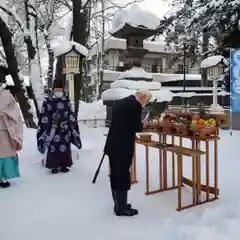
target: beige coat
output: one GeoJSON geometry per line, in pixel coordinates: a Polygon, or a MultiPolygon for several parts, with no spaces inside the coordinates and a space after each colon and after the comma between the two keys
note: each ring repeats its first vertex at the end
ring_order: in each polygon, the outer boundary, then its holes
{"type": "Polygon", "coordinates": [[[21,150],[22,146],[23,132],[23,125],[21,117],[20,109],[17,105],[15,100],[9,91],[5,90],[0,90],[0,158],[16,156],[16,151],[21,150]]]}

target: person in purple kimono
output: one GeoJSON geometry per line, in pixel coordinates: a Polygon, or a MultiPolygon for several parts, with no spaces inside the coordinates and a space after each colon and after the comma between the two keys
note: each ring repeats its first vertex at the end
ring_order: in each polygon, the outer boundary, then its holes
{"type": "Polygon", "coordinates": [[[80,137],[79,129],[75,114],[72,110],[70,102],[68,97],[64,93],[63,89],[60,84],[54,88],[54,95],[46,97],[42,105],[41,114],[40,112],[39,121],[37,135],[37,143],[39,152],[43,154],[47,151],[47,155],[45,167],[52,170],[51,171],[54,175],[60,171],[64,173],[68,172],[73,163],[71,153],[71,143],[75,145],[79,149],[81,149],[82,145],[80,137]]]}

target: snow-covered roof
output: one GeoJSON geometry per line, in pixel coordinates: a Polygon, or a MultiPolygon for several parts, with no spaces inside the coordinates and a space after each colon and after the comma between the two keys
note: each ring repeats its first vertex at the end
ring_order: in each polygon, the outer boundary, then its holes
{"type": "Polygon", "coordinates": [[[179,92],[174,94],[176,95],[174,96],[185,98],[190,98],[197,95],[195,92],[179,92]]]}
{"type": "MultiPolygon", "coordinates": [[[[132,89],[118,88],[110,88],[103,92],[101,96],[103,100],[108,101],[113,101],[121,99],[131,95],[135,94],[137,90],[132,89]]],[[[172,99],[174,95],[171,91],[164,89],[160,89],[158,90],[150,90],[150,93],[151,91],[153,97],[152,97],[151,101],[155,101],[156,100],[159,102],[166,102],[164,101],[170,102],[172,99]]]]}
{"type": "Polygon", "coordinates": [[[146,72],[142,67],[134,67],[129,70],[122,72],[121,73],[119,77],[119,80],[124,79],[135,79],[139,78],[143,79],[152,80],[152,78],[153,78],[151,73],[146,72]]]}
{"type": "Polygon", "coordinates": [[[69,41],[65,39],[61,41],[55,43],[55,46],[53,46],[54,53],[55,57],[57,57],[64,54],[68,53],[74,47],[78,52],[84,56],[88,56],[88,49],[84,46],[78,43],[73,41],[69,41]]]}
{"type": "Polygon", "coordinates": [[[221,63],[224,58],[224,57],[220,55],[215,55],[217,56],[211,56],[203,60],[200,65],[201,68],[209,68],[217,66],[220,62],[221,63]]]}
{"type": "MultiPolygon", "coordinates": [[[[177,74],[159,73],[151,73],[153,77],[153,81],[156,82],[168,82],[179,81],[183,80],[184,77],[183,74],[177,74]]],[[[112,82],[119,78],[120,74],[122,74],[122,72],[117,71],[113,71],[105,69],[104,69],[103,73],[104,77],[103,76],[104,81],[108,82],[112,82]]],[[[195,81],[193,80],[200,81],[201,79],[201,75],[199,74],[186,74],[186,81],[191,80],[195,81]]],[[[93,76],[93,75],[97,74],[97,68],[93,68],[89,74],[89,76],[93,76]]]]}
{"type": "Polygon", "coordinates": [[[160,21],[154,14],[147,11],[145,11],[139,8],[138,5],[134,4],[128,9],[121,11],[117,14],[113,22],[111,31],[109,32],[112,34],[118,31],[123,28],[126,24],[132,26],[130,27],[135,27],[146,28],[151,30],[155,30],[159,27],[160,21]]]}
{"type": "Polygon", "coordinates": [[[171,101],[174,95],[172,92],[167,89],[163,89],[161,88],[161,84],[156,82],[141,81],[125,80],[116,80],[115,82],[111,83],[110,88],[111,89],[108,89],[102,93],[102,99],[105,100],[117,100],[128,96],[136,93],[136,91],[149,91],[151,92],[153,96],[151,100],[152,101],[157,100],[158,102],[171,101]]]}
{"type": "Polygon", "coordinates": [[[108,89],[102,92],[101,98],[108,101],[109,100],[113,101],[121,99],[126,97],[135,93],[136,91],[128,89],[122,88],[111,88],[109,89],[108,89]]]}
{"type": "MultiPolygon", "coordinates": [[[[9,86],[14,86],[14,83],[12,78],[11,75],[7,75],[6,78],[6,84],[9,86]]],[[[31,86],[30,85],[30,81],[29,76],[23,76],[24,81],[24,85],[27,87],[31,86]]]]}
{"type": "MultiPolygon", "coordinates": [[[[170,53],[174,52],[172,50],[170,51],[165,42],[164,41],[164,40],[153,42],[148,40],[144,40],[143,45],[144,49],[148,50],[149,52],[162,53],[170,53]]],[[[122,50],[126,50],[127,46],[126,44],[126,40],[124,39],[112,38],[108,38],[110,39],[106,40],[104,46],[105,52],[111,49],[122,50]]],[[[97,45],[97,44],[92,47],[92,48],[89,55],[92,56],[96,55],[99,53],[101,53],[101,44],[99,44],[100,46],[97,45]]]]}
{"type": "Polygon", "coordinates": [[[157,82],[138,81],[129,80],[118,80],[110,84],[110,88],[121,88],[139,90],[159,90],[161,88],[161,84],[157,82]]]}
{"type": "MultiPolygon", "coordinates": [[[[154,73],[152,74],[153,76],[153,81],[162,82],[179,81],[180,81],[184,79],[184,75],[182,74],[176,74],[160,73],[154,73]]],[[[185,76],[186,80],[201,80],[201,75],[199,74],[186,74],[185,76]]]]}

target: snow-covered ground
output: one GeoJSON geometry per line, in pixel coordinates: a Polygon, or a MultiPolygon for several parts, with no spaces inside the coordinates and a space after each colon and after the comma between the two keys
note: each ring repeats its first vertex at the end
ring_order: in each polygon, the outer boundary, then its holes
{"type": "MultiPolygon", "coordinates": [[[[195,208],[181,212],[176,212],[177,196],[176,190],[151,196],[145,196],[145,172],[144,149],[141,145],[137,147],[137,167],[139,183],[133,186],[128,198],[133,206],[139,209],[140,214],[132,218],[113,216],[113,206],[109,186],[107,158],[100,174],[97,182],[94,186],[91,181],[101,157],[105,138],[103,133],[107,130],[103,128],[90,128],[80,125],[83,147],[80,153],[80,160],[76,160],[71,172],[67,174],[51,175],[41,166],[41,157],[36,151],[35,130],[24,129],[24,148],[20,155],[21,178],[12,182],[12,188],[0,190],[0,238],[6,240],[30,239],[35,240],[64,240],[68,239],[101,240],[148,240],[210,240],[214,239],[223,240],[238,240],[240,236],[240,194],[238,190],[240,181],[239,172],[240,165],[238,148],[239,144],[240,132],[234,132],[232,138],[227,131],[222,131],[219,143],[219,172],[220,200],[195,208]]],[[[152,185],[157,184],[157,150],[151,150],[151,157],[152,185]]],[[[191,168],[190,160],[185,159],[184,164],[184,171],[186,175],[190,174],[191,168]]],[[[184,187],[184,194],[191,195],[184,187]]],[[[73,149],[73,156],[77,151],[73,149]]]]}

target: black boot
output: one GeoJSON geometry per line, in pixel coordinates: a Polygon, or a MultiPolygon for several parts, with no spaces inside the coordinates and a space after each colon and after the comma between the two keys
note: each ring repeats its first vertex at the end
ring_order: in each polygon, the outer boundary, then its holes
{"type": "Polygon", "coordinates": [[[10,187],[10,183],[8,182],[0,182],[0,187],[2,188],[6,188],[10,187]]]}
{"type": "Polygon", "coordinates": [[[52,169],[51,172],[52,174],[56,174],[60,172],[59,171],[58,169],[52,169]]]}
{"type": "Polygon", "coordinates": [[[60,169],[61,172],[65,173],[69,172],[69,169],[66,167],[60,169]]]}
{"type": "MultiPolygon", "coordinates": [[[[114,213],[116,213],[116,190],[115,192],[112,188],[111,190],[112,196],[114,204],[114,213]]],[[[127,208],[131,209],[132,208],[131,204],[127,204],[127,208]]]]}
{"type": "Polygon", "coordinates": [[[116,191],[116,210],[115,214],[118,216],[133,216],[138,214],[138,211],[135,209],[129,208],[127,204],[127,191],[116,191]]]}

